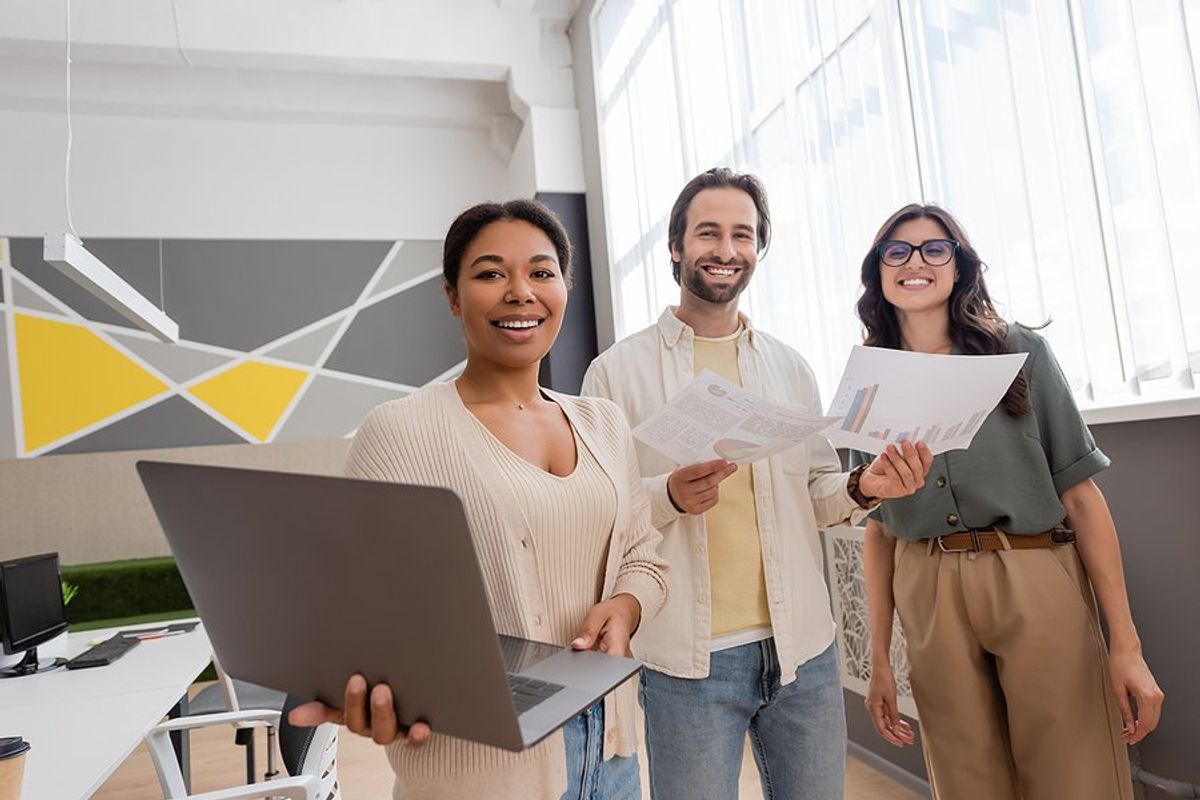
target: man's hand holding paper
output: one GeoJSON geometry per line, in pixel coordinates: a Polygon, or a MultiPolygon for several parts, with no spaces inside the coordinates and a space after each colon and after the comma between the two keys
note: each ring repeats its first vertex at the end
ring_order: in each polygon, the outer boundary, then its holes
{"type": "MultiPolygon", "coordinates": [[[[736,464],[752,463],[792,447],[837,421],[837,417],[826,417],[772,404],[706,369],[658,412],[633,430],[634,436],[681,465],[701,467],[717,459],[736,464]]],[[[677,478],[671,494],[677,506],[686,508],[673,490],[683,482],[677,478]]],[[[698,473],[691,481],[703,476],[698,473]]]]}

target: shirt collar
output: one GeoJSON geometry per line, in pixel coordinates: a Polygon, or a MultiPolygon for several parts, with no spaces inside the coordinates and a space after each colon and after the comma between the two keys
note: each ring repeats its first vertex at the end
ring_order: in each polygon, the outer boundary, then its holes
{"type": "MultiPolygon", "coordinates": [[[[674,348],[682,338],[690,342],[694,336],[693,330],[676,316],[677,306],[668,306],[660,316],[657,325],[665,345],[669,348],[674,348]]],[[[739,342],[746,341],[752,348],[757,349],[756,335],[749,318],[744,312],[738,313],[743,329],[739,342]]]]}

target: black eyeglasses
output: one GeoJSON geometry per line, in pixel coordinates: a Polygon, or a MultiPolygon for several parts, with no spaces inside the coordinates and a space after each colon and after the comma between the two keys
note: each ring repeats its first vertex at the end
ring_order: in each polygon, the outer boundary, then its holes
{"type": "Polygon", "coordinates": [[[922,258],[927,265],[933,267],[944,266],[950,262],[959,248],[959,242],[948,239],[929,239],[916,245],[900,240],[885,240],[875,247],[877,254],[883,264],[895,268],[903,267],[910,259],[915,250],[920,250],[922,258]]]}

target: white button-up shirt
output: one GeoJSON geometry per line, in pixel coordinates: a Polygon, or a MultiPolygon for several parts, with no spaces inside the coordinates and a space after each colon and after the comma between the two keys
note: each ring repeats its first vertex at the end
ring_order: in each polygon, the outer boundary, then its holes
{"type": "MultiPolygon", "coordinates": [[[[751,466],[769,612],[784,684],[792,681],[797,667],[826,650],[833,640],[834,626],[822,570],[818,528],[859,521],[867,514],[849,497],[837,453],[825,438],[815,435],[799,445],[751,466]]],[[[667,477],[679,465],[639,441],[636,450],[644,486],[651,502],[653,524],[664,534],[659,553],[670,562],[668,602],[656,618],[644,622],[633,641],[634,654],[652,668],[683,679],[708,677],[711,640],[710,578],[704,515],[680,514],[667,494],[667,477]]],[[[620,341],[597,358],[587,370],[581,393],[610,398],[623,408],[632,427],[649,418],[693,379],[693,331],[668,308],[656,324],[620,341]]],[[[822,414],[817,385],[810,367],[795,350],[766,334],[754,330],[743,315],[744,330],[737,340],[739,370],[743,388],[769,401],[822,414]]]]}

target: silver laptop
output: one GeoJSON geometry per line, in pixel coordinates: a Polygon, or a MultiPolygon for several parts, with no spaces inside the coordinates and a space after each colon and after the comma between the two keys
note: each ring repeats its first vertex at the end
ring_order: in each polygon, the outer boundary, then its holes
{"type": "Polygon", "coordinates": [[[385,681],[394,689],[398,719],[405,726],[422,719],[436,731],[515,751],[534,745],[638,671],[638,661],[589,651],[582,652],[496,634],[461,499],[451,489],[230,468],[140,461],[136,466],[218,658],[229,675],[305,698],[341,707],[347,678],[358,671],[372,684],[385,681]]]}

